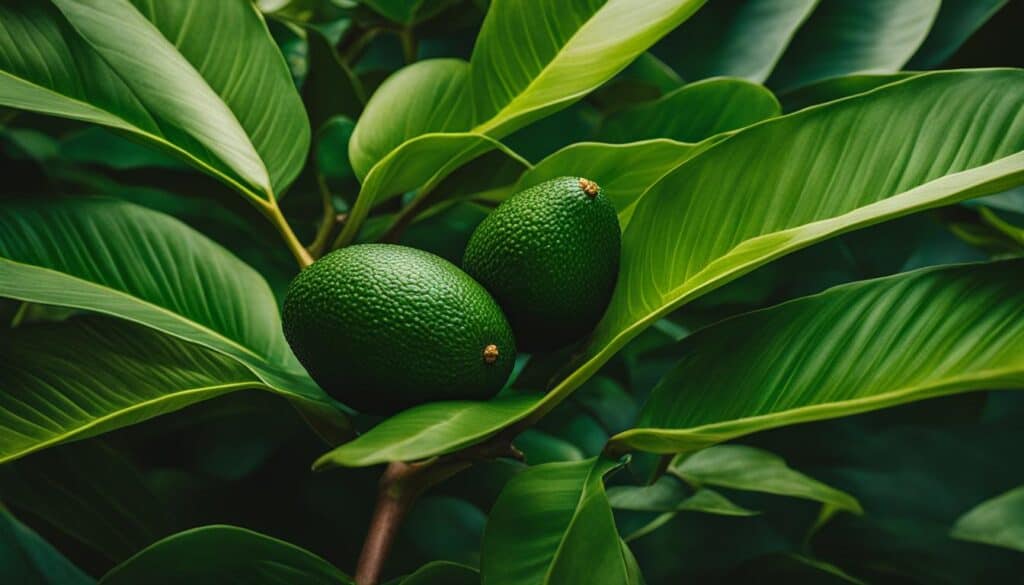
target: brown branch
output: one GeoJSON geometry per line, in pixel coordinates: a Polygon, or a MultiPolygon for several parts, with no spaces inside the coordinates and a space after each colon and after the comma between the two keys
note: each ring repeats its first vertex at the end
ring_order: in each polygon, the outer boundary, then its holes
{"type": "Polygon", "coordinates": [[[418,497],[426,490],[472,465],[477,460],[507,457],[523,461],[523,454],[511,444],[511,434],[502,433],[489,440],[469,447],[458,452],[415,463],[393,462],[389,464],[379,482],[377,502],[357,565],[355,576],[355,585],[379,585],[384,563],[404,518],[418,497]]]}

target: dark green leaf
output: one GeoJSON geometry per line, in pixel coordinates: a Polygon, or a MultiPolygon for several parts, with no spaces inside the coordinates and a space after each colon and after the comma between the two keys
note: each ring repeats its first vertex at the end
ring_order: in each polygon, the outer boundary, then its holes
{"type": "Polygon", "coordinates": [[[278,585],[284,583],[303,583],[329,585],[351,585],[352,581],[346,575],[323,559],[303,549],[283,541],[238,527],[216,525],[197,528],[179,533],[155,543],[110,571],[99,582],[105,585],[138,585],[142,583],[153,585],[179,585],[183,583],[220,583],[237,582],[252,585],[278,585]]]}
{"type": "Polygon", "coordinates": [[[958,519],[952,530],[951,534],[954,538],[1008,548],[1024,552],[1024,485],[981,503],[967,512],[958,519]]]}
{"type": "Polygon", "coordinates": [[[731,76],[744,78],[760,83],[766,80],[796,31],[819,2],[815,0],[715,0],[703,8],[691,19],[674,31],[654,48],[654,53],[667,60],[685,79],[694,80],[717,76],[731,76]]]}
{"type": "Polygon", "coordinates": [[[42,538],[11,515],[7,510],[0,506],[0,563],[5,581],[22,585],[90,585],[96,582],[75,566],[42,538]]]}
{"type": "Polygon", "coordinates": [[[620,541],[603,486],[603,476],[619,464],[607,460],[589,459],[581,462],[553,463],[529,468],[508,483],[493,507],[485,530],[481,566],[483,585],[558,584],[619,585],[640,583],[632,556],[620,541]]]}
{"type": "Polygon", "coordinates": [[[1008,0],[942,0],[940,9],[934,24],[925,40],[908,64],[909,69],[924,69],[933,68],[943,63],[979,28],[1002,8],[1008,0]]]}
{"type": "Polygon", "coordinates": [[[819,3],[813,13],[797,32],[768,80],[767,85],[783,92],[823,79],[853,73],[886,73],[901,70],[922,44],[940,8],[940,0],[905,0],[898,2],[887,0],[834,0],[819,3]]]}
{"type": "MultiPolygon", "coordinates": [[[[16,509],[26,511],[63,533],[100,552],[108,559],[115,562],[122,561],[149,544],[173,532],[173,522],[164,505],[146,485],[138,469],[119,452],[98,439],[68,445],[0,466],[0,499],[16,509]]],[[[72,335],[67,343],[82,341],[72,335]]]]}

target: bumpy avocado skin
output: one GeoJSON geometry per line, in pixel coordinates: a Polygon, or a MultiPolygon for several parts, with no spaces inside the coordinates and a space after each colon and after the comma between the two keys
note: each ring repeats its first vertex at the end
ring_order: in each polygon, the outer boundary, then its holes
{"type": "Polygon", "coordinates": [[[399,245],[367,244],[348,247],[328,254],[301,272],[290,285],[283,304],[282,320],[285,335],[294,352],[311,376],[334,398],[362,412],[385,415],[428,401],[490,398],[501,389],[511,372],[516,354],[514,338],[503,312],[485,289],[456,266],[433,254],[399,245]],[[497,346],[497,358],[487,349],[490,345],[497,346]]]}
{"type": "MultiPolygon", "coordinates": [[[[561,177],[542,183],[516,194],[496,208],[475,230],[466,249],[463,262],[464,269],[487,288],[496,299],[510,321],[520,350],[535,352],[557,349],[579,339],[591,331],[606,309],[617,279],[621,244],[621,232],[615,209],[601,192],[592,197],[584,187],[589,184],[578,177],[561,177]]],[[[589,183],[591,194],[596,185],[589,183]]]]}

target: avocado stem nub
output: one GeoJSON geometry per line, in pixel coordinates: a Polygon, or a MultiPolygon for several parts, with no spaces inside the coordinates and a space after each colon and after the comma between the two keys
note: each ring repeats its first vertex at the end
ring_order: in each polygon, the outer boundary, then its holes
{"type": "Polygon", "coordinates": [[[596,197],[599,193],[599,187],[597,183],[588,179],[584,178],[579,178],[579,184],[581,189],[588,197],[592,198],[596,197]]]}
{"type": "Polygon", "coordinates": [[[496,362],[499,356],[499,350],[497,345],[493,344],[489,344],[484,348],[483,353],[483,358],[486,364],[492,364],[496,362]]]}

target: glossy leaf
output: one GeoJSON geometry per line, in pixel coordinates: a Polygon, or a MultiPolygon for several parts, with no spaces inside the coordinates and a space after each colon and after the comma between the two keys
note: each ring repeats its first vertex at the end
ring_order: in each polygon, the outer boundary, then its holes
{"type": "Polygon", "coordinates": [[[0,104],[110,126],[162,147],[256,200],[270,200],[293,180],[304,163],[310,136],[307,118],[286,66],[258,11],[247,2],[205,2],[198,0],[151,2],[140,0],[56,0],[52,3],[21,0],[0,7],[0,71],[0,104]]]}
{"type": "Polygon", "coordinates": [[[190,582],[202,583],[239,582],[255,585],[268,585],[297,582],[324,585],[351,585],[351,579],[328,562],[304,549],[253,531],[231,526],[214,525],[201,527],[178,533],[153,544],[107,573],[99,582],[105,585],[135,585],[141,583],[156,585],[174,585],[190,582]]]}
{"type": "Polygon", "coordinates": [[[668,61],[684,78],[692,80],[718,76],[729,76],[745,78],[755,82],[765,82],[797,30],[818,4],[818,0],[715,0],[704,7],[692,18],[674,31],[655,47],[654,52],[668,61]]]}
{"type": "Polygon", "coordinates": [[[1024,116],[1016,96],[1024,89],[1024,73],[1012,69],[925,74],[817,108],[811,108],[742,130],[676,168],[647,190],[624,233],[619,279],[609,308],[595,332],[588,351],[591,359],[546,397],[548,401],[571,388],[642,329],[680,305],[782,255],[837,234],[928,208],[1000,191],[1024,180],[1024,116]]]}
{"type": "Polygon", "coordinates": [[[958,539],[1008,548],[1024,552],[1024,486],[1021,486],[979,504],[960,517],[952,529],[951,536],[958,539]]]}
{"type": "Polygon", "coordinates": [[[372,168],[384,159],[398,146],[421,135],[440,132],[457,132],[470,130],[472,114],[466,103],[466,86],[470,68],[467,62],[457,59],[433,59],[419,62],[404,68],[388,78],[374,94],[360,117],[349,145],[349,156],[358,177],[365,181],[372,168]]]}
{"type": "Polygon", "coordinates": [[[1024,262],[1017,260],[926,270],[838,287],[824,293],[727,320],[684,339],[679,349],[682,361],[656,385],[642,411],[636,427],[611,438],[612,449],[636,449],[661,453],[690,452],[738,436],[780,426],[853,414],[926,398],[974,390],[1024,387],[1024,271],[1024,262]]]}
{"type": "Polygon", "coordinates": [[[353,241],[368,208],[383,198],[420,186],[426,192],[449,172],[490,148],[498,147],[496,140],[583,97],[619,72],[659,38],[697,10],[704,0],[654,0],[638,4],[627,0],[607,0],[603,2],[562,2],[497,0],[491,3],[469,64],[455,59],[427,60],[405,68],[390,78],[369,100],[350,144],[350,158],[364,186],[337,244],[341,245],[353,241]],[[395,173],[395,161],[421,160],[414,167],[402,170],[403,180],[393,185],[380,177],[395,173]]]}
{"type": "Polygon", "coordinates": [[[359,437],[338,447],[319,458],[313,466],[317,470],[340,466],[350,467],[365,466],[392,461],[412,461],[454,451],[482,440],[496,433],[512,421],[519,420],[541,399],[541,395],[529,394],[506,394],[488,401],[457,401],[433,402],[406,410],[386,419],[359,437]]]}
{"type": "Polygon", "coordinates": [[[853,73],[882,73],[898,71],[908,62],[923,42],[940,8],[940,0],[905,0],[897,3],[886,0],[833,0],[820,3],[796,34],[768,80],[768,86],[783,92],[826,78],[853,73]]]}
{"type": "Polygon", "coordinates": [[[909,69],[925,69],[934,68],[946,61],[971,35],[1003,7],[1008,0],[942,0],[938,15],[928,35],[908,64],[909,69]]]}
{"type": "Polygon", "coordinates": [[[333,401],[306,375],[288,347],[281,330],[276,300],[262,277],[218,245],[169,216],[117,200],[84,198],[32,203],[6,203],[0,213],[0,296],[36,303],[79,308],[130,320],[220,353],[235,360],[263,384],[286,393],[322,423],[343,434],[348,420],[333,401]]]}
{"type": "Polygon", "coordinates": [[[94,585],[94,580],[73,564],[51,545],[34,532],[11,515],[7,510],[0,506],[0,563],[5,581],[12,583],[47,585],[94,585]]]}
{"type": "Polygon", "coordinates": [[[618,143],[658,138],[665,138],[685,142],[699,142],[716,134],[737,129],[780,114],[781,108],[774,95],[763,86],[740,79],[730,78],[717,78],[689,84],[672,92],[653,102],[632,107],[611,115],[605,122],[598,137],[604,141],[618,143]]]}
{"type": "Polygon", "coordinates": [[[83,317],[66,322],[28,327],[10,332],[0,342],[0,355],[7,366],[0,373],[0,438],[0,461],[8,461],[61,442],[89,437],[142,421],[229,392],[253,388],[271,391],[292,399],[309,400],[287,387],[271,387],[241,363],[223,354],[132,323],[96,317],[83,317]]]}
{"type": "Polygon", "coordinates": [[[508,194],[521,190],[559,176],[576,175],[588,178],[598,183],[605,194],[620,213],[620,223],[623,227],[628,221],[629,209],[639,198],[644,191],[664,175],[686,160],[711,146],[714,140],[698,145],[663,139],[656,139],[624,144],[612,144],[592,142],[578,143],[562,149],[544,159],[522,175],[508,194]]]}
{"type": "Polygon", "coordinates": [[[824,521],[835,511],[844,510],[857,514],[863,513],[861,507],[854,497],[788,467],[784,459],[770,452],[752,447],[740,445],[717,445],[694,454],[684,459],[675,461],[669,468],[669,472],[678,476],[695,486],[714,486],[740,490],[760,492],[806,499],[823,503],[824,507],[820,521],[824,521]]]}
{"type": "Polygon", "coordinates": [[[551,2],[536,1],[527,3],[497,0],[491,3],[471,59],[470,83],[476,130],[496,136],[501,136],[582,97],[625,67],[658,39],[694,13],[704,2],[699,0],[651,0],[639,3],[626,0],[551,2]]]}
{"type": "Polygon", "coordinates": [[[616,467],[617,463],[600,459],[590,459],[578,462],[546,464],[529,468],[509,481],[493,507],[485,530],[481,564],[482,584],[487,585],[519,584],[526,583],[570,585],[577,583],[618,585],[640,583],[630,554],[623,551],[603,485],[603,476],[616,467]]]}

